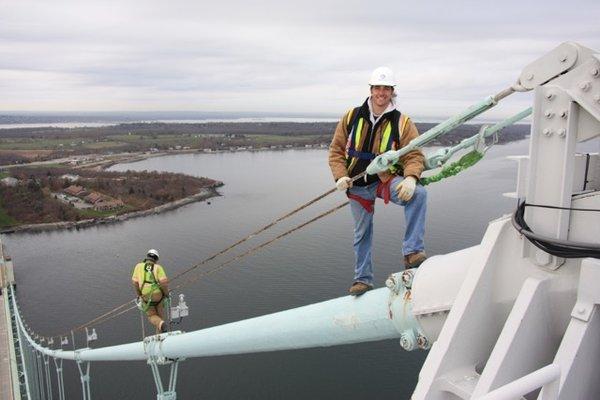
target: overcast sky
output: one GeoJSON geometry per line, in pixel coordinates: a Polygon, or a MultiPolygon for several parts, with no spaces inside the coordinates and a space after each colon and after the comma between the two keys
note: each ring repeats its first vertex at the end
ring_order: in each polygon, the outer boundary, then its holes
{"type": "MultiPolygon", "coordinates": [[[[203,0],[141,1],[48,1],[0,0],[0,111],[231,111],[337,115],[362,102],[368,94],[367,82],[373,67],[388,65],[396,72],[399,108],[416,119],[447,116],[508,86],[516,80],[523,66],[565,41],[574,41],[600,51],[600,1],[405,1],[207,1],[203,0]]],[[[513,95],[490,116],[504,116],[528,106],[530,95],[513,95]]]]}

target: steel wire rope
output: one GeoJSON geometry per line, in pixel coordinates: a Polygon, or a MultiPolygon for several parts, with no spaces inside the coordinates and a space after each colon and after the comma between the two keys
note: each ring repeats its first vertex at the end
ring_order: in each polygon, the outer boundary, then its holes
{"type": "Polygon", "coordinates": [[[295,209],[280,217],[268,224],[236,242],[228,247],[209,257],[200,262],[177,274],[170,280],[171,282],[190,272],[204,264],[227,252],[232,249],[265,231],[272,227],[283,220],[291,216],[313,204],[322,199],[335,192],[337,188],[333,188],[311,200],[303,204],[295,209]]]}
{"type": "Polygon", "coordinates": [[[230,264],[263,248],[284,237],[324,217],[333,213],[349,204],[348,200],[307,221],[294,227],[294,228],[282,233],[274,238],[262,243],[259,245],[226,261],[211,269],[202,271],[198,274],[174,287],[174,289],[180,289],[188,284],[193,283],[204,277],[216,272],[221,269],[230,264]]]}
{"type": "MultiPolygon", "coordinates": [[[[309,224],[318,220],[340,209],[349,204],[350,202],[346,201],[309,220],[281,234],[276,237],[253,248],[220,264],[213,268],[205,271],[201,271],[199,275],[181,283],[173,288],[173,290],[181,288],[191,283],[193,283],[204,277],[216,272],[235,261],[236,261],[259,250],[276,241],[304,227],[309,224]]],[[[138,307],[134,305],[102,320],[98,320],[92,324],[85,326],[88,327],[96,326],[124,314],[129,311],[138,307]]]]}

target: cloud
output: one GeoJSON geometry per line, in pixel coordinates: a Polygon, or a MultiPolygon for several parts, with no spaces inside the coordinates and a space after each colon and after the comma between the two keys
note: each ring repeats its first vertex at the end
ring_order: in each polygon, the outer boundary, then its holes
{"type": "MultiPolygon", "coordinates": [[[[309,0],[300,2],[260,1],[178,2],[140,1],[22,1],[3,4],[0,18],[0,110],[53,110],[60,111],[89,110],[169,110],[289,112],[338,115],[367,96],[366,82],[371,70],[378,65],[388,65],[396,71],[400,104],[414,116],[445,116],[506,87],[516,79],[525,65],[565,40],[574,40],[592,48],[600,49],[600,29],[594,16],[600,14],[600,5],[593,1],[571,1],[568,9],[563,3],[548,1],[543,5],[512,1],[490,4],[486,2],[408,2],[386,1],[373,5],[356,0],[327,2],[309,0]]],[[[522,96],[517,100],[509,99],[508,111],[528,104],[529,98],[522,96]]]]}

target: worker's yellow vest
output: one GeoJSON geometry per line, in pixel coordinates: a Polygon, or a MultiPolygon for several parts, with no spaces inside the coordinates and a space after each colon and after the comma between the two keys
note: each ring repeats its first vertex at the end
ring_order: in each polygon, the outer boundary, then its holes
{"type": "Polygon", "coordinates": [[[160,280],[166,279],[166,275],[164,269],[161,265],[148,262],[140,262],[134,267],[133,276],[137,282],[143,296],[147,296],[156,293],[161,292],[159,284],[160,280]]]}

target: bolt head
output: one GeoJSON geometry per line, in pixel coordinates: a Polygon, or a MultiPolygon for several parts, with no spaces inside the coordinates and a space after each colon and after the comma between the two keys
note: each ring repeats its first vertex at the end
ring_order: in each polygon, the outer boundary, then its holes
{"type": "Polygon", "coordinates": [[[401,333],[400,340],[400,344],[403,349],[407,351],[411,351],[416,349],[417,347],[417,340],[414,333],[409,329],[401,333]]]}
{"type": "Polygon", "coordinates": [[[405,288],[410,289],[412,285],[412,283],[414,276],[414,272],[411,270],[406,270],[401,274],[401,279],[402,283],[405,288]]]}
{"type": "Polygon", "coordinates": [[[566,119],[568,116],[568,111],[565,110],[560,113],[560,117],[566,119]]]}
{"type": "Polygon", "coordinates": [[[386,286],[390,289],[394,289],[395,287],[395,280],[390,276],[385,282],[386,286]]]}
{"type": "Polygon", "coordinates": [[[590,70],[590,74],[594,77],[599,77],[600,75],[600,69],[595,67],[590,70]]]}
{"type": "Polygon", "coordinates": [[[593,97],[596,102],[600,103],[600,94],[595,94],[597,95],[593,95],[595,96],[593,97]]]}
{"type": "Polygon", "coordinates": [[[560,62],[566,62],[568,58],[569,57],[565,54],[562,54],[559,58],[560,62]]]}
{"type": "Polygon", "coordinates": [[[533,80],[534,76],[534,74],[533,73],[529,73],[526,77],[527,80],[533,80]]]}
{"type": "Polygon", "coordinates": [[[554,93],[550,92],[547,92],[545,96],[547,100],[551,100],[555,97],[554,93]]]}
{"type": "Polygon", "coordinates": [[[565,137],[566,135],[566,130],[563,128],[561,128],[560,130],[559,128],[558,135],[561,137],[565,137]]]}
{"type": "Polygon", "coordinates": [[[545,111],[544,115],[548,118],[552,118],[554,114],[551,110],[546,110],[548,111],[545,111]]]}
{"type": "Polygon", "coordinates": [[[424,349],[425,350],[430,348],[430,344],[427,338],[424,336],[420,334],[419,334],[417,338],[417,344],[420,349],[424,349]]]}
{"type": "Polygon", "coordinates": [[[545,136],[549,136],[548,137],[552,135],[552,131],[550,129],[546,128],[545,129],[544,128],[542,132],[545,136]]]}
{"type": "Polygon", "coordinates": [[[585,82],[580,82],[578,86],[579,86],[580,90],[584,91],[584,92],[588,91],[591,87],[591,82],[587,81],[583,81],[585,82]]]}

